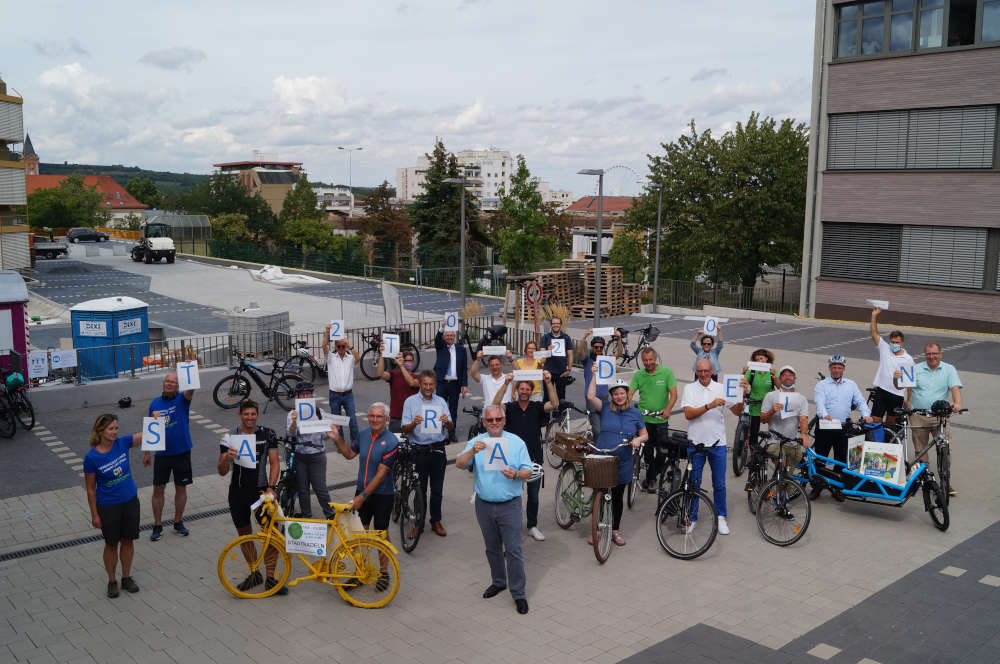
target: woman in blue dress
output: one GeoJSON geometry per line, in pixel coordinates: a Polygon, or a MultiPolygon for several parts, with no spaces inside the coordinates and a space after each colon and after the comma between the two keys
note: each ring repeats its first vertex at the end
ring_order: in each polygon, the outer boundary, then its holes
{"type": "MultiPolygon", "coordinates": [[[[601,414],[601,431],[594,445],[601,449],[613,449],[627,439],[632,448],[637,448],[649,438],[641,412],[636,408],[630,406],[628,396],[628,383],[619,378],[609,388],[610,399],[606,402],[596,397],[596,380],[592,380],[587,389],[587,399],[592,409],[601,414]]],[[[633,475],[633,450],[622,447],[614,453],[618,458],[618,485],[612,489],[612,539],[616,545],[623,547],[626,543],[619,531],[624,501],[624,492],[633,475]]]]}

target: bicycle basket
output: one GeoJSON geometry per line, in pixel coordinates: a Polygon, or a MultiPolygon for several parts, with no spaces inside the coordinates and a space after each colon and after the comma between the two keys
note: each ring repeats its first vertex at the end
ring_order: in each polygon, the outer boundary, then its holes
{"type": "Polygon", "coordinates": [[[581,445],[587,442],[584,436],[576,434],[569,434],[562,432],[555,433],[555,439],[552,444],[552,452],[567,462],[583,462],[585,455],[583,452],[576,449],[576,445],[581,445]]]}
{"type": "Polygon", "coordinates": [[[645,339],[650,342],[654,341],[659,337],[660,331],[656,326],[650,326],[649,331],[644,334],[645,339]]]}
{"type": "Polygon", "coordinates": [[[17,372],[13,372],[8,376],[6,377],[5,382],[7,388],[11,390],[16,389],[24,385],[24,380],[23,375],[17,372]]]}
{"type": "Polygon", "coordinates": [[[609,488],[618,485],[618,457],[613,455],[600,455],[588,454],[583,458],[584,478],[584,486],[591,488],[609,488]]]}

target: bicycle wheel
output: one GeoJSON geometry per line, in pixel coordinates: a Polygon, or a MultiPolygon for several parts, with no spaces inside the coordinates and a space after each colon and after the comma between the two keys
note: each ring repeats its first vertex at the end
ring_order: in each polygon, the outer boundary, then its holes
{"type": "Polygon", "coordinates": [[[217,565],[218,576],[224,588],[233,595],[242,599],[267,597],[276,593],[287,581],[291,571],[291,557],[285,552],[280,536],[271,536],[269,545],[265,551],[265,543],[268,538],[263,532],[238,537],[227,544],[220,554],[217,565]],[[268,574],[268,568],[273,569],[273,577],[279,582],[268,590],[265,581],[268,574]]]}
{"type": "Polygon", "coordinates": [[[283,513],[287,517],[291,517],[295,515],[294,508],[295,502],[298,492],[298,486],[293,486],[291,481],[284,481],[279,483],[277,494],[277,502],[283,513]]]}
{"type": "Polygon", "coordinates": [[[220,408],[229,409],[236,408],[242,400],[249,396],[251,389],[251,385],[249,381],[237,372],[224,378],[218,382],[213,391],[213,399],[220,408]]]}
{"type": "Polygon", "coordinates": [[[592,514],[592,530],[591,534],[595,556],[602,565],[609,558],[612,544],[612,503],[610,490],[600,489],[594,491],[592,514]]]}
{"type": "Polygon", "coordinates": [[[405,552],[410,553],[415,549],[422,533],[422,529],[418,529],[418,524],[422,518],[425,507],[425,499],[418,487],[406,488],[400,498],[400,513],[399,520],[401,544],[405,552]]]}
{"type": "Polygon", "coordinates": [[[796,542],[806,533],[811,517],[811,505],[803,486],[797,482],[780,478],[769,483],[762,491],[757,505],[756,518],[758,529],[767,541],[778,546],[787,546],[796,542]]]}
{"type": "Polygon", "coordinates": [[[658,539],[663,549],[670,555],[676,558],[686,560],[694,559],[705,553],[715,540],[718,530],[718,521],[716,508],[706,493],[700,489],[690,488],[686,490],[678,490],[673,493],[660,505],[655,518],[658,539]],[[692,520],[692,509],[695,500],[699,501],[698,508],[701,520],[692,520]]]}
{"type": "Polygon", "coordinates": [[[813,416],[809,421],[807,427],[808,434],[812,440],[816,440],[816,433],[818,429],[818,416],[813,416]]]}
{"type": "Polygon", "coordinates": [[[751,514],[755,514],[757,506],[762,490],[767,482],[766,471],[766,462],[762,457],[757,457],[748,464],[748,473],[746,489],[748,508],[751,514]]]}
{"type": "Polygon", "coordinates": [[[579,475],[573,463],[567,463],[562,467],[557,480],[554,504],[556,522],[562,529],[568,529],[574,522],[580,518],[571,505],[580,499],[582,491],[579,475]]]}
{"type": "Polygon", "coordinates": [[[948,506],[941,488],[934,482],[924,481],[922,487],[925,510],[929,512],[931,518],[935,526],[941,531],[945,531],[949,528],[950,520],[948,506]]]}
{"type": "Polygon", "coordinates": [[[746,440],[747,432],[747,428],[741,417],[736,429],[734,439],[732,457],[732,469],[735,477],[740,477],[745,469],[748,459],[748,445],[746,440]]]}
{"type": "Polygon", "coordinates": [[[35,424],[35,416],[32,404],[23,391],[18,391],[13,394],[12,402],[13,410],[17,421],[21,424],[24,429],[29,430],[33,428],[35,424]]]}
{"type": "Polygon", "coordinates": [[[950,491],[951,487],[950,480],[950,450],[948,446],[940,446],[937,450],[937,466],[939,483],[946,507],[950,501],[950,491]]]}
{"type": "Polygon", "coordinates": [[[630,510],[633,506],[640,490],[641,483],[642,461],[642,448],[633,450],[633,469],[632,478],[627,488],[627,505],[630,510]]]}
{"type": "Polygon", "coordinates": [[[286,373],[275,382],[273,398],[282,409],[289,412],[295,405],[296,397],[295,386],[302,381],[302,377],[291,373],[286,373]]]}
{"type": "Polygon", "coordinates": [[[625,366],[630,358],[626,357],[625,349],[618,337],[614,337],[607,341],[605,352],[607,355],[614,356],[618,356],[616,364],[621,367],[625,366]]]}
{"type": "Polygon", "coordinates": [[[338,546],[331,555],[327,564],[327,572],[337,575],[326,583],[334,583],[341,597],[350,604],[363,608],[379,608],[388,605],[396,595],[400,585],[398,561],[390,546],[384,541],[373,536],[360,536],[350,538],[338,546]]]}
{"type": "Polygon", "coordinates": [[[364,376],[370,380],[374,380],[378,378],[377,365],[380,358],[380,354],[377,348],[369,348],[361,355],[360,364],[361,370],[364,376]]]}
{"type": "Polygon", "coordinates": [[[303,377],[303,379],[311,382],[315,382],[317,378],[317,368],[308,360],[301,356],[296,356],[289,360],[285,367],[292,373],[295,373],[303,377]]]}
{"type": "Polygon", "coordinates": [[[413,354],[414,360],[413,369],[409,372],[414,375],[418,372],[421,358],[419,350],[414,344],[405,344],[401,346],[400,358],[401,356],[408,352],[413,354]]]}
{"type": "Polygon", "coordinates": [[[554,437],[547,437],[543,444],[543,451],[546,463],[554,469],[558,469],[562,467],[565,461],[555,453],[552,448],[552,445],[554,441],[554,437]]]}

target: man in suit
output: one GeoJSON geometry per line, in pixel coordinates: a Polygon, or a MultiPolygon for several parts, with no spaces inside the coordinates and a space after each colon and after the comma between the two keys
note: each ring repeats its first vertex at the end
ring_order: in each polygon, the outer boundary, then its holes
{"type": "MultiPolygon", "coordinates": [[[[468,358],[464,345],[456,342],[456,331],[444,331],[445,321],[442,321],[442,325],[435,337],[436,358],[434,368],[437,383],[436,391],[448,404],[451,421],[457,423],[458,402],[460,396],[468,392],[468,358]]],[[[447,442],[456,442],[455,428],[451,428],[447,442]]]]}

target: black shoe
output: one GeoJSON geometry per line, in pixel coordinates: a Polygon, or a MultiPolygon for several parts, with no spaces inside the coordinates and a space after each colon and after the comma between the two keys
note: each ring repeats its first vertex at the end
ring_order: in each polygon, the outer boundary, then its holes
{"type": "MultiPolygon", "coordinates": [[[[274,577],[267,577],[265,584],[265,590],[269,590],[279,583],[274,577]]],[[[276,591],[275,595],[287,595],[289,592],[287,585],[282,585],[280,589],[276,591]]]]}
{"type": "Polygon", "coordinates": [[[238,591],[245,592],[259,585],[263,582],[263,577],[259,571],[254,571],[246,577],[247,578],[236,587],[238,591]]]}
{"type": "Polygon", "coordinates": [[[126,591],[130,593],[134,593],[139,592],[139,587],[134,581],[131,576],[121,578],[121,588],[126,591]]]}
{"type": "Polygon", "coordinates": [[[814,501],[818,499],[821,495],[822,489],[818,487],[814,487],[810,492],[809,499],[814,501]]]}
{"type": "Polygon", "coordinates": [[[506,589],[506,586],[499,586],[492,584],[483,592],[483,598],[491,598],[495,596],[506,589]]]}
{"type": "Polygon", "coordinates": [[[523,599],[516,599],[515,601],[516,609],[519,614],[527,614],[529,610],[527,600],[522,598],[523,599]]]}
{"type": "Polygon", "coordinates": [[[117,581],[109,581],[107,588],[107,597],[112,598],[117,598],[119,595],[119,590],[117,581]]]}

